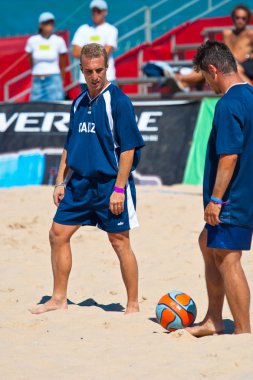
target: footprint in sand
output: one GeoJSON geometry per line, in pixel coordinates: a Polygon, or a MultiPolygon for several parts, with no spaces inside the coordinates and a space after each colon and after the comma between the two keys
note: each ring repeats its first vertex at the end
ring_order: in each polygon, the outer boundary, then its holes
{"type": "Polygon", "coordinates": [[[13,230],[20,229],[24,229],[27,227],[23,224],[19,223],[12,223],[14,224],[10,224],[7,226],[11,229],[15,229],[13,230]]]}

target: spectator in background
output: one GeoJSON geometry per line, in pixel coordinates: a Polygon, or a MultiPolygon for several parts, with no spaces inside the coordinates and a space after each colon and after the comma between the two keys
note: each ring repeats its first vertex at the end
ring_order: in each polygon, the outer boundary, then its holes
{"type": "MultiPolygon", "coordinates": [[[[249,24],[251,17],[251,13],[249,9],[243,4],[238,5],[232,10],[231,17],[234,24],[234,29],[227,28],[223,32],[223,42],[229,47],[235,58],[237,62],[238,73],[241,79],[242,80],[250,84],[253,79],[253,30],[247,29],[247,25],[249,24]]],[[[193,72],[187,75],[177,74],[179,73],[174,74],[174,78],[178,83],[183,89],[189,86],[194,85],[202,80],[202,76],[201,73],[196,73],[195,71],[191,71],[193,72]]]]}
{"type": "Polygon", "coordinates": [[[64,99],[63,81],[65,76],[66,58],[67,49],[66,44],[63,38],[53,33],[54,29],[55,18],[53,14],[49,12],[44,12],[39,17],[39,33],[29,38],[26,45],[25,50],[29,55],[32,69],[32,87],[30,101],[59,101],[64,99]]]}
{"type": "Polygon", "coordinates": [[[247,29],[247,25],[249,24],[251,17],[251,12],[246,6],[242,5],[237,5],[233,10],[231,15],[235,28],[236,29],[228,29],[224,30],[223,35],[223,42],[229,47],[237,61],[238,65],[238,72],[241,78],[247,82],[249,82],[249,80],[253,80],[253,30],[247,29]]]}
{"type": "MultiPolygon", "coordinates": [[[[106,1],[102,0],[94,0],[90,3],[90,7],[92,15],[92,24],[85,24],[79,27],[76,32],[73,38],[72,43],[73,47],[72,49],[72,53],[74,57],[80,59],[81,50],[84,45],[91,43],[96,43],[100,44],[105,47],[107,53],[109,58],[108,63],[107,78],[111,83],[116,84],[116,78],[113,54],[113,52],[117,47],[118,30],[112,25],[106,22],[106,19],[108,7],[106,1]]],[[[86,90],[86,86],[82,72],[80,71],[79,81],[80,81],[82,91],[86,90]]]]}

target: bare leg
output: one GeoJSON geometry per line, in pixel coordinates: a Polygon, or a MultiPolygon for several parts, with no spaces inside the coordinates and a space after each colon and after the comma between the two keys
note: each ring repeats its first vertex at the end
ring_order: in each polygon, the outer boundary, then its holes
{"type": "Polygon", "coordinates": [[[108,233],[109,239],[119,259],[121,271],[124,283],[126,287],[128,300],[125,314],[133,313],[139,311],[138,294],[138,268],[136,259],[134,254],[131,248],[129,236],[129,231],[119,233],[108,233]]]}
{"type": "Polygon", "coordinates": [[[202,74],[200,72],[192,71],[192,72],[186,75],[184,75],[177,73],[175,75],[176,79],[180,82],[183,87],[188,87],[194,85],[195,85],[203,80],[202,74]]]}
{"type": "Polygon", "coordinates": [[[251,333],[249,307],[250,309],[250,292],[248,284],[240,261],[242,253],[241,251],[232,251],[219,249],[215,249],[215,255],[216,265],[220,272],[224,281],[225,291],[229,306],[234,319],[235,327],[235,334],[244,333],[251,333]]]}
{"type": "Polygon", "coordinates": [[[69,275],[71,270],[72,262],[71,252],[70,245],[70,238],[79,227],[80,226],[69,226],[63,225],[53,222],[49,235],[50,242],[51,248],[51,257],[54,282],[53,294],[50,300],[44,304],[36,307],[30,310],[32,314],[39,314],[50,311],[58,309],[67,309],[67,287],[69,275]]]}
{"type": "Polygon", "coordinates": [[[201,233],[199,238],[199,242],[200,248],[202,252],[205,264],[205,274],[208,297],[208,308],[207,313],[203,321],[199,324],[195,326],[187,328],[188,332],[195,336],[202,336],[215,334],[223,331],[224,325],[222,319],[222,311],[224,300],[225,291],[222,277],[219,271],[216,266],[214,254],[213,249],[207,247],[207,231],[205,228],[201,233]]]}

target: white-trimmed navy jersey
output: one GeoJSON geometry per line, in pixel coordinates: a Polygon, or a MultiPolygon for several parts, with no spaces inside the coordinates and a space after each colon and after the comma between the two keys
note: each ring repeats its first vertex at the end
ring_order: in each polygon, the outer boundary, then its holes
{"type": "Polygon", "coordinates": [[[119,156],[123,152],[134,148],[135,152],[132,170],[136,168],[140,158],[140,148],[144,146],[144,142],[138,128],[133,107],[129,98],[117,87],[112,84],[109,84],[97,97],[90,99],[88,91],[81,93],[74,101],[71,108],[70,121],[70,125],[65,148],[67,151],[67,165],[75,172],[84,177],[96,177],[102,175],[106,175],[116,177],[118,173],[119,156]]]}

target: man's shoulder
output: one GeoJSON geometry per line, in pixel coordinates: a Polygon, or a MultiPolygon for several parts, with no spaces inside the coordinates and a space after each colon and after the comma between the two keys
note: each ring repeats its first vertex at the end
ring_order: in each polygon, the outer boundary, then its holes
{"type": "Polygon", "coordinates": [[[232,86],[222,98],[224,100],[228,103],[232,100],[240,102],[244,96],[248,96],[250,91],[252,94],[252,86],[245,82],[246,83],[239,83],[232,86]]]}
{"type": "Polygon", "coordinates": [[[253,29],[246,29],[247,35],[251,37],[252,39],[253,37],[253,29]]]}
{"type": "Polygon", "coordinates": [[[229,89],[227,93],[225,93],[221,99],[217,102],[216,107],[216,112],[219,111],[225,118],[225,111],[232,112],[241,113],[243,108],[243,103],[244,105],[245,101],[253,99],[253,91],[252,86],[251,86],[246,83],[244,84],[234,85],[233,87],[229,89]]]}
{"type": "Polygon", "coordinates": [[[113,103],[118,104],[122,104],[131,103],[131,101],[129,97],[124,93],[123,92],[120,88],[113,84],[110,84],[109,88],[108,86],[108,91],[110,91],[111,98],[113,103]]]}
{"type": "Polygon", "coordinates": [[[225,37],[231,36],[233,32],[232,29],[227,28],[223,30],[223,36],[227,36],[225,37]]]}
{"type": "Polygon", "coordinates": [[[87,94],[87,90],[86,90],[82,92],[73,100],[71,108],[72,108],[74,112],[76,111],[79,105],[82,100],[87,94]]]}
{"type": "Polygon", "coordinates": [[[230,110],[234,107],[233,101],[234,95],[232,98],[230,93],[228,92],[227,92],[220,98],[216,104],[215,111],[215,116],[219,116],[218,115],[222,117],[222,116],[226,117],[226,112],[230,110]]]}
{"type": "Polygon", "coordinates": [[[233,91],[229,91],[223,95],[219,100],[216,105],[216,109],[220,110],[229,109],[234,106],[233,105],[234,101],[238,100],[238,101],[240,100],[237,95],[231,92],[233,91]]]}
{"type": "Polygon", "coordinates": [[[101,25],[103,27],[109,31],[117,33],[116,32],[118,31],[116,27],[111,24],[110,24],[107,22],[105,22],[105,23],[101,25]]]}
{"type": "Polygon", "coordinates": [[[87,24],[84,24],[78,27],[75,33],[81,33],[79,34],[85,33],[90,29],[91,25],[90,25],[86,23],[87,24]]]}

